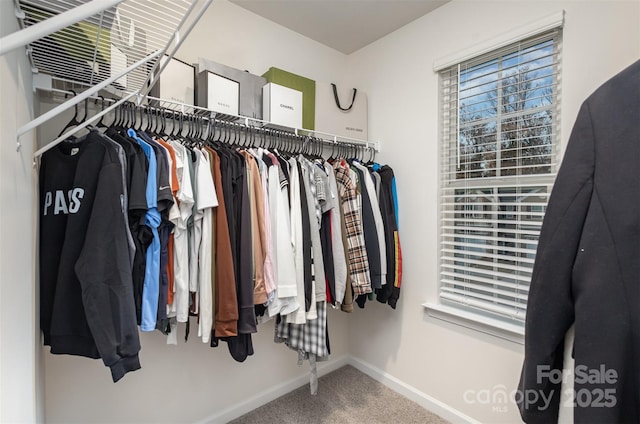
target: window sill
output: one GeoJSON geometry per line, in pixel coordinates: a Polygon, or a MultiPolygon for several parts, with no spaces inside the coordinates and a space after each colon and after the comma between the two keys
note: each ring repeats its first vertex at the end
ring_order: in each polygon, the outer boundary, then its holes
{"type": "Polygon", "coordinates": [[[445,305],[430,303],[424,303],[423,306],[430,317],[438,319],[468,328],[513,342],[519,344],[524,344],[524,328],[487,317],[481,317],[473,313],[445,305]]]}

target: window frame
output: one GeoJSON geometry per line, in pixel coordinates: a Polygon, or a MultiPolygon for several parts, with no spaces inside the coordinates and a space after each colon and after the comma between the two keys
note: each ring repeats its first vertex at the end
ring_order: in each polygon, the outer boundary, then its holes
{"type": "MultiPolygon", "coordinates": [[[[441,206],[444,196],[442,169],[439,169],[438,198],[438,260],[436,280],[437,290],[435,299],[422,304],[431,317],[443,320],[520,344],[524,343],[524,322],[511,321],[487,314],[468,306],[448,302],[441,297],[442,278],[443,212],[441,206]]],[[[558,33],[554,50],[559,56],[557,66],[561,69],[562,28],[564,23],[564,10],[537,20],[500,36],[435,62],[433,71],[437,73],[439,87],[438,108],[440,115],[438,121],[439,128],[438,149],[439,167],[443,166],[443,151],[446,141],[444,137],[445,131],[443,117],[443,95],[440,72],[462,63],[490,57],[513,45],[556,30],[558,33]]],[[[519,178],[528,180],[526,186],[537,185],[547,185],[547,203],[558,167],[552,163],[560,150],[560,100],[557,89],[553,91],[553,104],[547,107],[554,109],[552,128],[553,134],[551,144],[551,172],[547,174],[522,175],[518,177],[499,177],[477,178],[470,187],[484,187],[496,190],[500,187],[524,187],[524,185],[514,183],[510,185],[503,180],[515,180],[519,178]]],[[[460,137],[459,121],[460,105],[456,106],[458,115],[456,119],[458,127],[455,132],[456,137],[460,137]]],[[[562,79],[560,73],[554,79],[554,83],[560,84],[562,79]]],[[[502,118],[498,113],[495,119],[499,126],[502,118]]],[[[500,145],[499,131],[496,135],[496,143],[500,145]]],[[[455,207],[451,207],[448,212],[455,212],[455,207]]],[[[496,169],[502,168],[498,162],[496,169]]],[[[502,52],[502,58],[506,53],[502,52]]],[[[484,63],[480,60],[478,64],[484,63]]]]}

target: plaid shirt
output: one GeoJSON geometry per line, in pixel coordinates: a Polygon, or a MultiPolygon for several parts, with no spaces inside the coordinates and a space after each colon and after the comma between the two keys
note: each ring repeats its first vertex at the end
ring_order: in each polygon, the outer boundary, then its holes
{"type": "Polygon", "coordinates": [[[341,199],[345,222],[347,243],[348,247],[348,263],[352,287],[355,295],[370,293],[372,292],[368,259],[365,243],[357,190],[356,185],[349,175],[350,170],[345,161],[337,161],[334,165],[336,181],[341,199]]]}
{"type": "Polygon", "coordinates": [[[326,301],[316,302],[317,315],[317,319],[307,320],[305,324],[293,324],[287,322],[287,316],[281,316],[281,320],[276,324],[274,341],[277,343],[284,343],[291,349],[296,351],[301,355],[301,359],[308,359],[310,355],[314,355],[321,360],[329,355],[326,336],[327,336],[327,330],[326,301]]]}

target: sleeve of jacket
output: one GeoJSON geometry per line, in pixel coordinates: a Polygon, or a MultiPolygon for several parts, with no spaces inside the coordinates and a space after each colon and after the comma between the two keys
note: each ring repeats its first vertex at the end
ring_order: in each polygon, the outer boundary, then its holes
{"type": "Polygon", "coordinates": [[[138,354],[140,347],[139,336],[137,331],[132,279],[128,264],[128,251],[121,197],[123,196],[119,164],[111,162],[101,169],[95,198],[81,255],[75,265],[76,273],[81,285],[86,318],[98,350],[105,365],[111,369],[113,381],[117,381],[128,372],[140,369],[138,354]]]}
{"type": "Polygon", "coordinates": [[[572,291],[572,271],[592,193],[595,164],[595,148],[588,103],[584,102],[581,108],[571,134],[565,155],[549,200],[540,236],[532,277],[528,301],[525,331],[525,355],[517,399],[522,419],[528,423],[542,423],[557,422],[561,392],[561,379],[557,378],[562,370],[565,333],[574,321],[574,305],[572,291]]]}

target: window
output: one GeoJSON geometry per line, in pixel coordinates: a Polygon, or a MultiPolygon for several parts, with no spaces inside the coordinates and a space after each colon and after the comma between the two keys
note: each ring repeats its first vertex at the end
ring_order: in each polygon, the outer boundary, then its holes
{"type": "Polygon", "coordinates": [[[439,71],[441,117],[439,298],[441,304],[455,308],[481,322],[502,322],[511,326],[522,327],[524,322],[530,279],[543,218],[556,171],[555,154],[559,136],[559,79],[560,28],[501,47],[489,53],[447,67],[439,71]]]}

